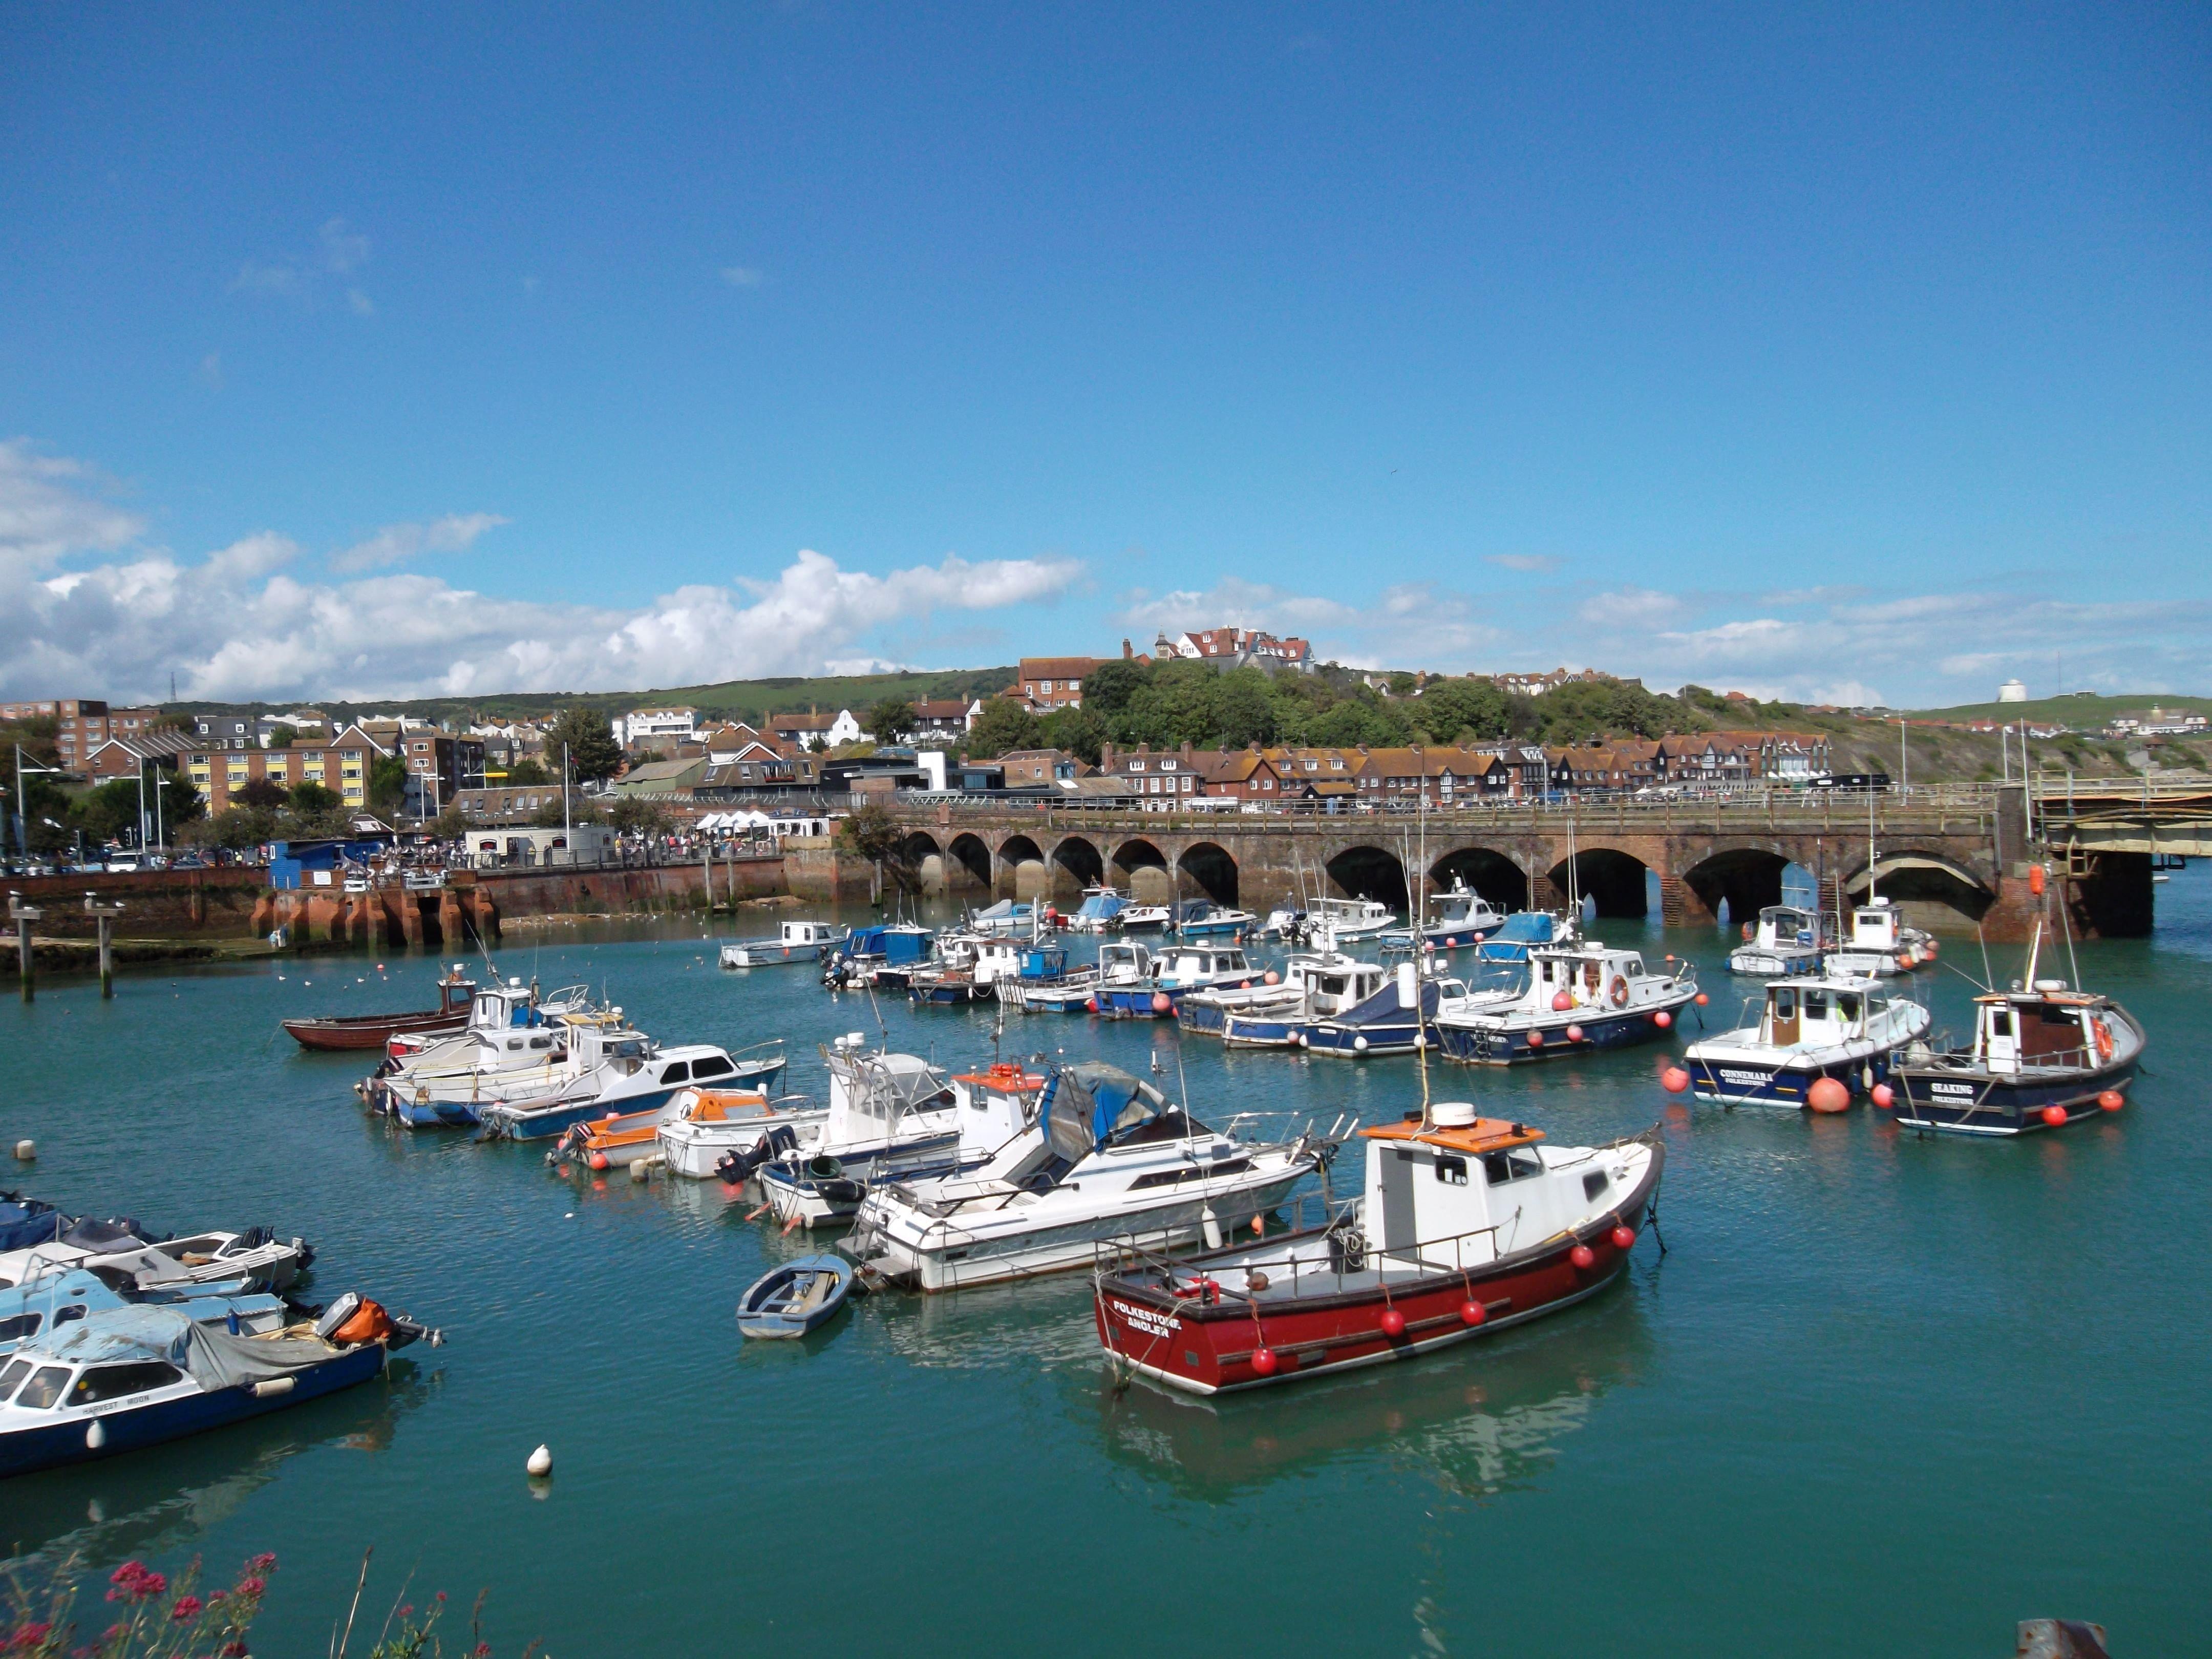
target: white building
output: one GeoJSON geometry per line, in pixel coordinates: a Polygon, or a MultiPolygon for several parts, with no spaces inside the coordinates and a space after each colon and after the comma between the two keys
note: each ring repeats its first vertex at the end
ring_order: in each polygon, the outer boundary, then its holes
{"type": "Polygon", "coordinates": [[[655,744],[690,742],[696,730],[697,711],[694,707],[635,709],[627,717],[610,722],[614,736],[626,747],[644,744],[655,744]]]}
{"type": "Polygon", "coordinates": [[[2028,693],[2022,681],[2015,678],[2006,682],[1998,689],[1997,701],[2002,703],[2026,702],[2028,699],[2028,693]]]}

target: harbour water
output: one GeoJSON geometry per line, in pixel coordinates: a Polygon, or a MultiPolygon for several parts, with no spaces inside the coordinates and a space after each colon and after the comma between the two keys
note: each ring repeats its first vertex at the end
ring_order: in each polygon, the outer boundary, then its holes
{"type": "MultiPolygon", "coordinates": [[[[940,1298],[875,1296],[805,1343],[743,1345],[732,1321],[736,1294],[772,1261],[812,1247],[744,1218],[714,1183],[589,1184],[550,1176],[536,1150],[398,1131],[363,1116],[349,1089],[362,1063],[301,1054],[276,1028],[283,1015],[423,1005],[435,967],[426,960],[320,959],[122,981],[111,1004],[89,983],[46,982],[35,1004],[0,1012],[0,1133],[40,1145],[16,1183],[76,1210],[135,1213],[163,1227],[264,1222],[317,1243],[316,1297],[356,1286],[448,1331],[449,1346],[400,1355],[388,1381],[199,1439],[0,1487],[0,1539],[21,1556],[229,1565],[266,1548],[283,1559],[255,1651],[322,1651],[372,1545],[371,1605],[489,1589],[485,1627],[503,1655],[538,1637],[556,1656],[728,1651],[1484,1654],[2007,1654],[2016,1619],[2055,1614],[2103,1621],[2123,1655],[2205,1652],[2202,1588],[2212,1563],[2212,1323],[2203,1311],[2212,1163],[2201,1079],[2212,1055],[2212,881],[2199,866],[2161,886],[2154,938],[2082,946],[2081,975],[2144,1018],[2150,1069],[2118,1118],[2008,1145],[1911,1138],[1863,1105],[1834,1120],[1686,1105],[1656,1088],[1657,1047],[1504,1073],[1432,1067],[1432,1088],[1579,1143],[1664,1125],[1663,1259],[1648,1234],[1625,1283],[1588,1308],[1412,1364],[1209,1403],[1112,1387],[1098,1360],[1082,1274],[940,1298]],[[554,1449],[552,1479],[534,1488],[522,1462],[540,1441],[554,1449]]],[[[720,971],[696,921],[509,943],[502,971],[602,985],[649,1031],[672,1041],[791,1041],[797,1086],[820,1086],[815,1042],[877,1023],[867,998],[830,997],[803,970],[720,971]]],[[[1253,1109],[1389,1117],[1419,1100],[1416,1064],[1231,1054],[1155,1024],[1009,1017],[1005,1053],[1100,1055],[1163,1077],[1205,1119],[1253,1109]]],[[[959,1064],[989,1059],[993,1009],[916,1011],[887,999],[880,1013],[892,1044],[959,1064]]],[[[1749,986],[1725,974],[1726,939],[1607,921],[1601,932],[1698,958],[1720,1025],[1749,986]]],[[[1971,987],[1947,967],[1928,981],[1940,1029],[1964,1030],[1971,987]]],[[[1979,970],[1971,939],[1945,958],[1979,970]]]]}

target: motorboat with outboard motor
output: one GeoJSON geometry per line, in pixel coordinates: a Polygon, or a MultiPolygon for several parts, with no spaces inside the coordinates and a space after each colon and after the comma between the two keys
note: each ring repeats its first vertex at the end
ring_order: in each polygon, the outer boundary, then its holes
{"type": "Polygon", "coordinates": [[[246,1290],[280,1292],[289,1288],[313,1263],[314,1250],[302,1237],[280,1240],[265,1226],[239,1232],[211,1229],[180,1237],[163,1237],[133,1218],[78,1218],[46,1241],[0,1255],[0,1287],[20,1285],[63,1270],[81,1269],[96,1274],[118,1290],[189,1294],[199,1287],[237,1285],[246,1290]]]}
{"type": "Polygon", "coordinates": [[[1205,900],[1185,901],[1176,906],[1172,931],[1182,939],[1241,939],[1257,927],[1258,918],[1248,911],[1205,900]]]}
{"type": "Polygon", "coordinates": [[[937,939],[931,961],[909,970],[907,981],[909,998],[915,1005],[956,1006],[995,999],[995,991],[988,981],[978,981],[976,970],[986,939],[984,935],[963,931],[945,933],[937,939]]]}
{"type": "Polygon", "coordinates": [[[773,1097],[761,1091],[693,1088],[678,1093],[658,1123],[656,1135],[659,1152],[670,1171],[695,1179],[719,1178],[731,1186],[741,1185],[769,1157],[811,1146],[818,1139],[829,1114],[809,1096],[792,1095],[773,1097]]]}
{"type": "Polygon", "coordinates": [[[1831,974],[1790,977],[1768,984],[1754,1022],[1689,1044],[1683,1057],[1687,1085],[1698,1100],[1724,1104],[1756,1103],[1797,1109],[1841,1109],[1855,1094],[1885,1082],[1900,1050],[1926,1037],[1932,1020],[1928,1008],[1905,997],[1892,996],[1880,981],[1831,974]],[[1823,1079],[1840,1085],[1841,1091],[1817,1090],[1823,1079]]]}
{"type": "Polygon", "coordinates": [[[579,983],[542,994],[535,981],[526,987],[516,977],[501,985],[495,976],[489,984],[479,986],[472,998],[465,1024],[459,1032],[397,1032],[385,1042],[386,1062],[380,1069],[380,1076],[412,1066],[440,1067],[462,1065],[497,1066],[501,1055],[518,1051],[507,1041],[518,1033],[549,1028],[556,1042],[565,1018],[601,1012],[586,986],[579,983]]]}
{"type": "Polygon", "coordinates": [[[972,913],[965,921],[967,931],[988,937],[1016,937],[1036,934],[1044,930],[1046,915],[1038,902],[1000,900],[982,910],[972,913]]]}
{"type": "Polygon", "coordinates": [[[239,1333],[194,1318],[180,1306],[137,1305],[88,1312],[84,1318],[51,1328],[0,1364],[0,1478],[89,1461],[222,1425],[326,1395],[380,1374],[390,1352],[424,1335],[439,1343],[440,1335],[349,1292],[316,1320],[259,1334],[239,1333]]]}
{"type": "Polygon", "coordinates": [[[173,1291],[119,1289],[101,1275],[81,1267],[61,1269],[21,1284],[0,1289],[0,1359],[46,1330],[84,1318],[90,1313],[136,1305],[173,1306],[197,1322],[216,1325],[234,1333],[259,1334],[289,1323],[295,1316],[282,1297],[246,1290],[244,1278],[173,1291]]]}
{"type": "Polygon", "coordinates": [[[1095,994],[1100,1013],[1116,1018],[1159,1018],[1173,1014],[1176,1004],[1186,995],[1202,991],[1245,988],[1262,983],[1262,973],[1252,965],[1239,945],[1176,944],[1138,958],[1126,958],[1122,953],[1144,951],[1144,946],[1115,944],[1102,947],[1100,976],[1095,994]],[[1144,959],[1148,971],[1135,979],[1116,970],[1127,961],[1144,959]]]}
{"type": "Polygon", "coordinates": [[[579,994],[559,993],[561,1012],[552,1013],[518,980],[478,990],[467,1030],[411,1053],[392,1054],[356,1087],[367,1105],[412,1127],[472,1125],[481,1100],[512,1091],[542,1093],[574,1075],[574,1037],[579,1031],[635,1033],[618,1008],[599,1009],[579,994]]]}
{"type": "Polygon", "coordinates": [[[353,1051],[385,1048],[392,1037],[400,1034],[424,1037],[458,1033],[468,1025],[477,988],[463,963],[455,963],[451,973],[435,981],[441,1001],[436,1008],[402,1012],[297,1018],[281,1021],[283,1030],[304,1048],[317,1051],[353,1051]]]}
{"type": "Polygon", "coordinates": [[[1437,1047],[1447,1058],[1476,1063],[1506,1064],[1556,1057],[1587,1049],[1630,1046],[1661,1036],[1699,996],[1692,963],[1686,958],[1673,962],[1668,973],[1649,973],[1640,951],[1595,942],[1567,946],[1533,947],[1517,983],[1494,988],[1477,988],[1440,1012],[1436,1021],[1437,1047]]]}
{"type": "Polygon", "coordinates": [[[1206,1395],[1404,1359],[1554,1314],[1596,1295],[1620,1277],[1660,1188],[1665,1155],[1656,1132],[1595,1146],[1557,1147],[1528,1125],[1480,1117],[1469,1103],[1438,1103],[1427,1113],[1360,1129],[1368,1159],[1364,1194],[1333,1208],[1322,1200],[1313,1224],[1174,1262],[1145,1251],[1103,1252],[1094,1279],[1094,1317],[1103,1349],[1116,1372],[1206,1395]]]}
{"type": "Polygon", "coordinates": [[[2036,977],[2041,929],[2039,922],[2021,981],[1976,997],[1974,1036],[1964,1048],[1931,1052],[1924,1043],[1909,1046],[1891,1068],[1891,1100],[1900,1127],[2004,1138],[2060,1127],[2121,1110],[2148,1039],[2142,1024],[2109,996],[2073,988],[2063,979],[2036,977]]]}
{"type": "Polygon", "coordinates": [[[1127,896],[1111,887],[1086,887],[1079,907],[1066,919],[1065,925],[1069,931],[1096,934],[1114,931],[1119,925],[1119,919],[1128,902],[1127,896]]]}
{"type": "Polygon", "coordinates": [[[1816,973],[1821,964],[1822,919],[1812,910],[1797,906],[1777,904],[1761,908],[1756,924],[1746,923],[1743,929],[1744,943],[1729,954],[1731,972],[1767,979],[1816,973]]]}
{"type": "Polygon", "coordinates": [[[1409,951],[1418,946],[1429,951],[1456,949],[1478,945],[1499,931],[1508,918],[1465,884],[1463,879],[1455,878],[1451,888],[1428,894],[1425,918],[1418,930],[1411,927],[1389,928],[1376,936],[1385,951],[1409,951]]]}
{"type": "Polygon", "coordinates": [[[829,953],[843,945],[851,934],[850,927],[823,921],[784,921],[775,936],[724,943],[720,948],[718,962],[722,968],[732,969],[823,963],[829,953]]]}
{"type": "Polygon", "coordinates": [[[908,972],[928,960],[935,938],[931,929],[910,923],[887,923],[856,929],[823,963],[822,982],[836,989],[873,986],[886,988],[905,988],[908,972]]]}
{"type": "Polygon", "coordinates": [[[75,1220],[46,1200],[27,1197],[17,1191],[0,1192],[0,1255],[58,1238],[75,1220]]]}
{"type": "Polygon", "coordinates": [[[489,1139],[528,1139],[556,1137],[586,1120],[662,1110],[680,1090],[702,1083],[719,1088],[766,1088],[782,1074],[787,1064],[781,1038],[743,1051],[743,1060],[714,1044],[660,1045],[638,1033],[605,1035],[586,1029],[576,1033],[573,1056],[580,1062],[577,1075],[544,1093],[503,1097],[483,1103],[476,1110],[489,1139]]]}
{"type": "Polygon", "coordinates": [[[861,1032],[838,1037],[821,1052],[830,1075],[828,1114],[814,1142],[774,1157],[755,1171],[779,1221],[816,1226],[852,1214],[873,1180],[909,1173],[935,1173],[955,1164],[960,1139],[958,1097],[945,1074],[920,1056],[886,1051],[868,1052],[861,1032]]]}
{"type": "Polygon", "coordinates": [[[1102,1241],[1124,1241],[1132,1247],[1159,1252],[1209,1242],[1279,1206],[1299,1181],[1322,1167],[1334,1144],[1307,1133],[1281,1143],[1244,1140],[1194,1121],[1150,1085],[1103,1061],[1056,1067],[1029,1115],[981,1165],[933,1178],[896,1178],[872,1187],[842,1247],[872,1273],[936,1291],[1089,1266],[1102,1241]]]}
{"type": "Polygon", "coordinates": [[[1936,957],[1936,950],[1931,935],[1905,925],[1900,913],[1889,899],[1877,896],[1854,907],[1849,914],[1844,931],[1826,957],[1829,973],[1850,977],[1881,977],[1906,973],[1936,957]]]}
{"type": "Polygon", "coordinates": [[[1120,931],[1125,933],[1164,933],[1173,921],[1173,910],[1169,905],[1130,903],[1123,908],[1118,916],[1120,931]]]}

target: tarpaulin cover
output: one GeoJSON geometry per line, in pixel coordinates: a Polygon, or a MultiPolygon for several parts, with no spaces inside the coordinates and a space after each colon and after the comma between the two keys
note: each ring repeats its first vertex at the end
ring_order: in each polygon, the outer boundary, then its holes
{"type": "Polygon", "coordinates": [[[199,1324],[178,1308],[136,1306],[95,1311],[19,1351],[27,1358],[34,1352],[64,1363],[99,1364],[158,1358],[184,1369],[209,1390],[282,1377],[332,1358],[338,1351],[314,1338],[239,1337],[199,1324]]]}
{"type": "MultiPolygon", "coordinates": [[[[1346,1026],[1359,1026],[1401,1024],[1407,1020],[1412,1012],[1401,1002],[1397,983],[1392,979],[1382,989],[1351,1010],[1337,1016],[1332,1024],[1346,1026]]],[[[1422,1012],[1425,1018],[1434,1018],[1439,1005],[1439,987],[1436,981],[1423,981],[1421,987],[1422,1012]]]]}
{"type": "Polygon", "coordinates": [[[1045,1109],[1048,1115],[1048,1134],[1054,1154],[1073,1163],[1107,1144],[1116,1133],[1164,1115],[1170,1108],[1158,1091],[1123,1070],[1103,1062],[1086,1062],[1058,1071],[1045,1109]]]}
{"type": "Polygon", "coordinates": [[[1486,960],[1524,961],[1529,946],[1551,944],[1558,934],[1554,917],[1547,912],[1519,912],[1509,917],[1497,932],[1477,946],[1477,957],[1486,960]]]}
{"type": "Polygon", "coordinates": [[[11,1195],[0,1199],[0,1254],[55,1240],[70,1219],[45,1201],[11,1195]]]}

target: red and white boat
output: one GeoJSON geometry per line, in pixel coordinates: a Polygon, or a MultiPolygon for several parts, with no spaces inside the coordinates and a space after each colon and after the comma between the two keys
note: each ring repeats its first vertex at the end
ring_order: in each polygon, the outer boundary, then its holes
{"type": "Polygon", "coordinates": [[[1618,1277],[1655,1202],[1664,1158],[1656,1132],[1595,1147],[1553,1147],[1529,1126],[1480,1117],[1463,1102],[1359,1131],[1369,1154],[1364,1192],[1317,1224],[1175,1261],[1122,1249],[1095,1273],[1095,1316],[1102,1344],[1117,1368],[1185,1390],[1212,1395],[1403,1358],[1530,1321],[1592,1297],[1618,1277]]]}

